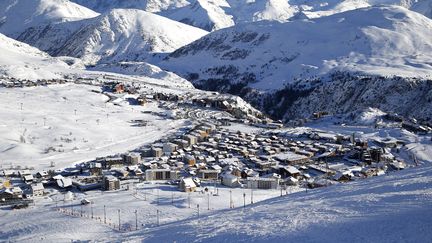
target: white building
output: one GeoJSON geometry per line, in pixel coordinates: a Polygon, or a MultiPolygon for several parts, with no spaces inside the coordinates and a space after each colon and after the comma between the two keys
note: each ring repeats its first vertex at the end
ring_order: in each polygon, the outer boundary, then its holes
{"type": "Polygon", "coordinates": [[[194,178],[188,177],[190,178],[182,178],[179,184],[179,189],[184,192],[193,192],[195,191],[197,186],[196,185],[193,179],[194,178]]]}
{"type": "Polygon", "coordinates": [[[44,187],[42,183],[38,183],[36,184],[32,184],[31,187],[31,192],[34,198],[35,197],[42,197],[44,194],[44,187]]]}
{"type": "Polygon", "coordinates": [[[225,173],[221,175],[221,180],[223,185],[230,187],[240,187],[241,185],[241,184],[238,177],[229,173],[225,173]]]}

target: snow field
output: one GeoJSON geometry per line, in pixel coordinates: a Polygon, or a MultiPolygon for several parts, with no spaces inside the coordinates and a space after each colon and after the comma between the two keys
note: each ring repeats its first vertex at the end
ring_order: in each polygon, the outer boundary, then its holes
{"type": "Polygon", "coordinates": [[[127,97],[114,99],[110,103],[107,96],[93,92],[92,90],[100,91],[100,87],[83,85],[66,84],[53,86],[17,89],[0,89],[0,102],[5,105],[0,106],[0,116],[7,118],[0,121],[0,160],[3,166],[18,165],[32,167],[36,169],[49,169],[52,160],[58,169],[78,162],[93,159],[97,157],[128,151],[167,135],[184,125],[182,120],[171,120],[141,112],[146,111],[164,112],[152,103],[142,106],[131,106],[127,101],[127,97]],[[138,126],[132,120],[141,120],[147,122],[147,126],[138,126]]]}

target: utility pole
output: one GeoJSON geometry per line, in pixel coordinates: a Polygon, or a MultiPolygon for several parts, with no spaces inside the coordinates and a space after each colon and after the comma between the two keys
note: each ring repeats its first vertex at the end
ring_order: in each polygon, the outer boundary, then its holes
{"type": "Polygon", "coordinates": [[[199,204],[197,204],[197,215],[199,219],[199,211],[200,213],[199,208],[199,204]]]}
{"type": "Polygon", "coordinates": [[[136,223],[135,221],[136,225],[136,230],[138,230],[138,223],[137,210],[135,210],[135,219],[136,223]]]}
{"type": "Polygon", "coordinates": [[[188,207],[190,208],[191,207],[190,196],[190,192],[188,192],[188,207]]]}
{"type": "Polygon", "coordinates": [[[158,227],[160,222],[159,221],[159,211],[157,208],[157,225],[158,227]]]}
{"type": "Polygon", "coordinates": [[[104,224],[106,224],[106,205],[104,205],[104,224]]]}
{"type": "Polygon", "coordinates": [[[120,213],[120,209],[118,209],[118,214],[119,226],[119,230],[121,230],[121,222],[120,213]]]}
{"type": "Polygon", "coordinates": [[[246,195],[245,191],[243,194],[244,200],[244,209],[246,205],[246,199],[245,201],[246,195]]]}
{"type": "Polygon", "coordinates": [[[93,219],[94,218],[93,209],[93,200],[91,203],[91,218],[93,219]]]}
{"type": "Polygon", "coordinates": [[[230,208],[233,208],[232,193],[232,190],[230,190],[230,208]]]}
{"type": "Polygon", "coordinates": [[[216,180],[214,180],[214,193],[216,193],[216,180]]]}

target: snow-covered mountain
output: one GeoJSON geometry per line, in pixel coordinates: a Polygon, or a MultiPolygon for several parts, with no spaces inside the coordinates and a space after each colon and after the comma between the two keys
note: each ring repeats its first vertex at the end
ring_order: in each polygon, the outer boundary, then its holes
{"type": "Polygon", "coordinates": [[[325,75],[331,72],[338,71],[358,72],[381,75],[423,76],[431,74],[432,29],[432,20],[401,7],[391,6],[380,6],[355,10],[307,21],[294,21],[285,23],[263,22],[240,25],[214,32],[174,52],[164,61],[159,64],[168,69],[188,77],[197,84],[203,84],[208,81],[215,85],[219,82],[219,86],[230,84],[242,83],[260,90],[276,90],[281,88],[295,80],[312,78],[325,75]]]}
{"type": "Polygon", "coordinates": [[[197,27],[210,31],[224,28],[229,27],[235,25],[235,23],[232,16],[226,13],[225,10],[230,7],[229,3],[225,0],[195,0],[195,2],[186,6],[169,11],[165,11],[160,14],[174,20],[197,27]]]}
{"type": "Polygon", "coordinates": [[[296,7],[290,6],[286,0],[266,0],[260,1],[240,0],[196,0],[193,3],[184,7],[162,12],[160,14],[169,18],[201,28],[211,31],[229,27],[239,23],[252,22],[264,20],[286,21],[296,13],[296,7]]]}
{"type": "Polygon", "coordinates": [[[141,61],[151,59],[155,55],[169,53],[207,34],[206,31],[193,27],[144,11],[133,9],[114,9],[95,18],[72,22],[62,23],[29,29],[18,38],[19,40],[37,47],[55,56],[70,56],[80,58],[87,64],[94,64],[98,62],[137,61],[141,61]]]}
{"type": "Polygon", "coordinates": [[[94,71],[99,71],[117,73],[127,75],[138,76],[142,76],[154,79],[164,80],[166,82],[170,82],[176,85],[184,85],[185,87],[189,87],[193,88],[192,84],[188,81],[173,73],[165,71],[156,66],[143,62],[120,62],[116,63],[101,64],[90,68],[87,70],[94,71]]]}
{"type": "Polygon", "coordinates": [[[283,0],[267,0],[263,1],[255,0],[228,0],[230,4],[231,8],[228,12],[234,16],[236,23],[240,23],[258,21],[264,20],[287,21],[291,17],[292,17],[297,10],[297,6],[291,5],[289,1],[283,0]]]}
{"type": "Polygon", "coordinates": [[[116,8],[129,9],[137,9],[144,10],[150,12],[159,12],[165,10],[177,8],[185,6],[190,4],[190,0],[109,0],[111,1],[103,0],[70,0],[81,5],[89,8],[101,13],[109,11],[116,8]]]}
{"type": "Polygon", "coordinates": [[[50,79],[63,77],[62,72],[69,69],[69,66],[64,62],[59,59],[50,57],[49,55],[35,48],[0,34],[0,76],[16,78],[17,79],[27,79],[31,80],[44,79],[50,79]]]}
{"type": "Polygon", "coordinates": [[[66,0],[2,0],[0,3],[0,32],[8,36],[15,38],[25,30],[28,28],[46,24],[62,22],[83,19],[96,17],[98,13],[79,5],[66,0]]]}
{"type": "Polygon", "coordinates": [[[430,0],[420,0],[412,5],[410,8],[410,9],[414,11],[422,14],[429,18],[432,18],[432,1],[430,0]]]}

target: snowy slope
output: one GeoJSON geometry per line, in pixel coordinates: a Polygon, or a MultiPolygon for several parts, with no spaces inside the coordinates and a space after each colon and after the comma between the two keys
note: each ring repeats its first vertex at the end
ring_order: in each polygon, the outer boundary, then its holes
{"type": "Polygon", "coordinates": [[[289,3],[298,6],[299,11],[301,11],[305,14],[310,18],[315,18],[332,15],[336,13],[339,13],[351,10],[383,4],[392,5],[397,5],[402,6],[408,8],[417,0],[323,0],[325,1],[317,0],[290,0],[289,3]]]}
{"type": "Polygon", "coordinates": [[[196,0],[193,3],[184,7],[168,11],[161,12],[160,14],[169,18],[201,28],[211,31],[228,27],[241,23],[265,20],[286,21],[295,14],[297,8],[289,5],[287,0],[267,0],[263,1],[237,0],[196,0]]]}
{"type": "Polygon", "coordinates": [[[160,13],[162,15],[171,19],[187,24],[204,29],[210,31],[228,27],[235,25],[235,23],[233,20],[233,16],[227,14],[224,9],[231,7],[225,0],[197,0],[191,4],[184,7],[160,13]]]}
{"type": "Polygon", "coordinates": [[[429,18],[432,18],[432,1],[430,0],[419,0],[419,1],[413,4],[410,8],[412,11],[415,11],[424,15],[429,18]]]}
{"type": "Polygon", "coordinates": [[[380,6],[346,12],[309,21],[296,21],[284,23],[264,22],[241,25],[211,33],[195,42],[176,51],[170,55],[168,59],[160,63],[162,67],[181,74],[192,79],[198,84],[217,79],[222,83],[246,83],[250,87],[262,90],[272,90],[280,88],[296,79],[302,79],[325,75],[336,70],[385,75],[422,76],[431,74],[431,61],[432,42],[430,38],[432,34],[432,21],[421,15],[401,7],[391,6],[380,6]]]}
{"type": "Polygon", "coordinates": [[[111,1],[103,0],[71,0],[71,1],[81,5],[85,6],[98,12],[107,12],[113,9],[118,8],[128,8],[139,9],[144,10],[150,12],[159,12],[165,10],[177,8],[185,6],[189,4],[190,0],[109,0],[111,1]]]}
{"type": "Polygon", "coordinates": [[[70,2],[67,0],[33,0],[29,1],[23,0],[2,0],[0,3],[0,32],[8,36],[15,38],[27,28],[45,24],[69,21],[95,17],[98,15],[96,12],[74,3],[70,2]]]}
{"type": "Polygon", "coordinates": [[[297,7],[292,5],[285,0],[267,0],[263,1],[255,0],[229,0],[231,7],[229,13],[234,15],[236,23],[240,23],[257,21],[266,20],[285,21],[292,17],[297,10],[297,7]]]}
{"type": "Polygon", "coordinates": [[[3,76],[11,77],[21,79],[29,79],[33,80],[58,78],[64,76],[60,73],[69,70],[68,64],[58,59],[50,57],[49,55],[35,48],[23,43],[19,42],[0,34],[0,77],[3,76]]]}
{"type": "Polygon", "coordinates": [[[126,75],[137,76],[142,76],[151,78],[156,79],[163,80],[166,82],[172,82],[172,85],[179,85],[183,84],[185,87],[189,87],[193,88],[190,82],[171,72],[165,71],[156,66],[143,62],[120,62],[116,63],[101,64],[87,69],[93,71],[99,71],[117,73],[126,75]]]}
{"type": "Polygon", "coordinates": [[[71,56],[80,58],[87,64],[93,64],[99,62],[106,62],[146,60],[150,59],[154,55],[168,53],[201,37],[207,33],[206,31],[177,22],[154,14],[139,10],[129,9],[115,9],[95,18],[76,22],[70,22],[34,29],[22,34],[19,38],[19,40],[40,48],[55,56],[71,56]]]}
{"type": "Polygon", "coordinates": [[[229,210],[215,213],[198,219],[186,220],[160,227],[156,229],[120,236],[132,240],[151,242],[319,242],[427,242],[432,238],[431,226],[432,206],[430,202],[432,198],[432,168],[429,166],[411,169],[389,175],[359,181],[290,195],[265,201],[249,206],[244,209],[229,210]]]}

